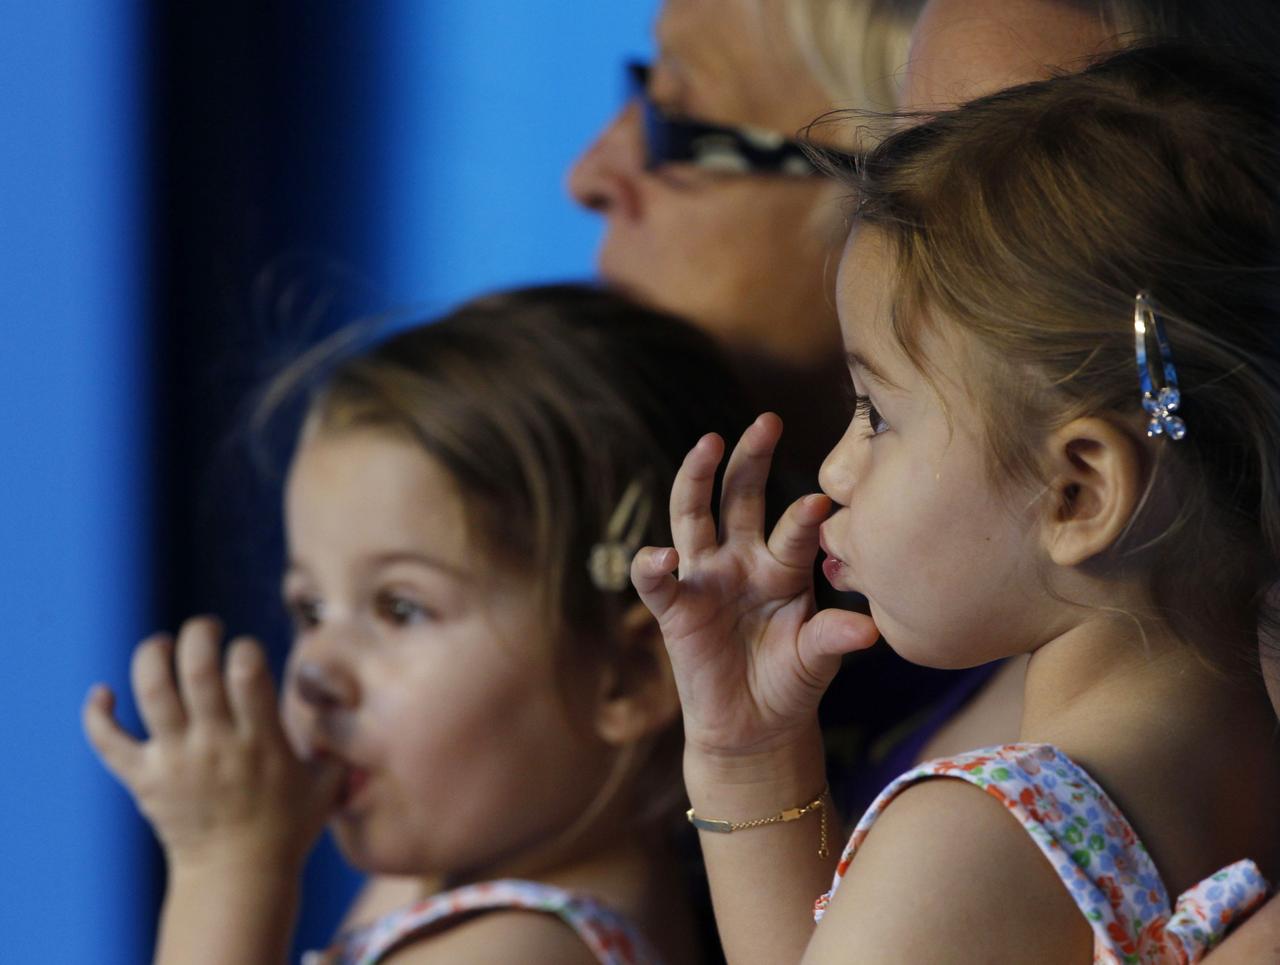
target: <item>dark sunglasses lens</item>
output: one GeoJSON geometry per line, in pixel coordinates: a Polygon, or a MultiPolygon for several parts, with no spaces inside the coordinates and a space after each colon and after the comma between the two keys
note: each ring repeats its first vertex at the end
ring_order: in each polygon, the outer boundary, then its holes
{"type": "Polygon", "coordinates": [[[633,96],[644,94],[647,90],[650,72],[649,64],[639,61],[632,61],[625,64],[626,80],[628,93],[633,96]]]}
{"type": "Polygon", "coordinates": [[[638,61],[626,63],[626,77],[629,98],[636,101],[640,111],[645,147],[645,168],[650,171],[664,164],[691,160],[687,153],[682,155],[670,136],[671,122],[649,98],[647,93],[650,70],[648,64],[638,61]]]}
{"type": "Polygon", "coordinates": [[[705,170],[729,174],[773,174],[791,176],[805,176],[817,173],[800,146],[779,136],[742,128],[710,124],[688,119],[672,119],[648,97],[649,66],[641,62],[630,62],[626,66],[629,93],[639,106],[645,142],[645,167],[650,170],[669,164],[693,164],[705,170]]]}

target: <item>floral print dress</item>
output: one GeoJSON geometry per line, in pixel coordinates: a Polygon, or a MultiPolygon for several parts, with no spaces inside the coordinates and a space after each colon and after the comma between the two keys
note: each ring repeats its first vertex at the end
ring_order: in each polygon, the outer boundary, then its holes
{"type": "Polygon", "coordinates": [[[897,778],[881,793],[859,821],[839,862],[831,890],[816,902],[815,919],[820,919],[875,819],[898,794],[918,781],[941,777],[964,779],[1002,802],[1019,821],[1051,863],[1090,924],[1094,935],[1094,962],[1103,965],[1147,965],[1153,963],[1184,965],[1201,960],[1225,934],[1229,926],[1261,904],[1269,887],[1252,860],[1240,860],[1204,880],[1171,901],[1149,855],[1123,814],[1086,772],[1054,746],[1043,744],[1011,744],[924,763],[897,778]]]}
{"type": "MultiPolygon", "coordinates": [[[[660,965],[661,960],[630,921],[590,897],[542,883],[515,879],[503,879],[455,888],[385,915],[371,924],[342,933],[328,950],[304,954],[301,965],[374,965],[403,943],[427,932],[442,930],[486,911],[520,909],[559,916],[587,944],[601,965],[660,965]]],[[[518,950],[511,949],[512,959],[495,949],[495,961],[518,960],[518,950]]]]}

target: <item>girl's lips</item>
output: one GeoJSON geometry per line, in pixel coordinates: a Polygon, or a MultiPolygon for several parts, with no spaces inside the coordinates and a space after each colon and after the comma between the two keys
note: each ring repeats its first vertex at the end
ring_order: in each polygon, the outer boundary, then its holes
{"type": "Polygon", "coordinates": [[[842,577],[845,566],[842,560],[829,555],[823,562],[822,565],[823,574],[831,585],[838,590],[845,590],[849,588],[842,585],[842,577]]]}
{"type": "Polygon", "coordinates": [[[356,767],[349,767],[345,775],[338,802],[338,809],[342,811],[349,811],[356,805],[362,792],[369,782],[369,771],[356,767]]]}
{"type": "Polygon", "coordinates": [[[821,567],[824,575],[830,584],[837,590],[848,591],[851,587],[844,584],[843,578],[846,564],[830,550],[824,534],[820,528],[819,533],[819,546],[827,557],[823,562],[821,567]]]}

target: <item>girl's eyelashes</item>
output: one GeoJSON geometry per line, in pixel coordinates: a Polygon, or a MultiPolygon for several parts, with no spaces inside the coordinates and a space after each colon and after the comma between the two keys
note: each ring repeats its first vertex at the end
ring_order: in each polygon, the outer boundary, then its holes
{"type": "MultiPolygon", "coordinates": [[[[436,620],[439,616],[432,608],[399,591],[384,590],[375,594],[371,602],[374,618],[394,627],[403,627],[436,620]]],[[[301,635],[318,627],[324,620],[323,604],[318,598],[303,594],[292,594],[285,598],[284,605],[295,635],[301,635]]]]}
{"type": "Polygon", "coordinates": [[[401,593],[392,591],[382,591],[375,595],[374,608],[376,617],[395,627],[411,626],[436,619],[437,614],[429,607],[401,593]]]}
{"type": "Polygon", "coordinates": [[[285,609],[296,634],[301,634],[317,626],[322,620],[321,604],[319,600],[302,594],[288,596],[285,600],[285,609]]]}
{"type": "Polygon", "coordinates": [[[847,408],[850,418],[856,417],[858,410],[858,400],[863,397],[859,396],[855,385],[852,380],[847,379],[842,381],[842,400],[847,408]]]}
{"type": "Polygon", "coordinates": [[[875,406],[869,395],[858,395],[855,390],[854,401],[854,419],[864,415],[867,420],[871,436],[879,435],[885,432],[890,428],[887,422],[875,406]]]}

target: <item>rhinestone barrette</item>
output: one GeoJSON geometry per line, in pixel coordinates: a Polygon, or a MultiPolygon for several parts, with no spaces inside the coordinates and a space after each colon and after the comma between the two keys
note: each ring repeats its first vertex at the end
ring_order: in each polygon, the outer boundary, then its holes
{"type": "Polygon", "coordinates": [[[1134,318],[1135,348],[1137,367],[1142,394],[1141,405],[1150,418],[1146,430],[1149,437],[1164,435],[1175,441],[1183,439],[1187,433],[1185,422],[1176,413],[1181,401],[1176,372],[1169,343],[1158,311],[1149,293],[1142,291],[1135,297],[1134,318]],[[1155,364],[1153,348],[1159,353],[1159,365],[1155,364]]]}

